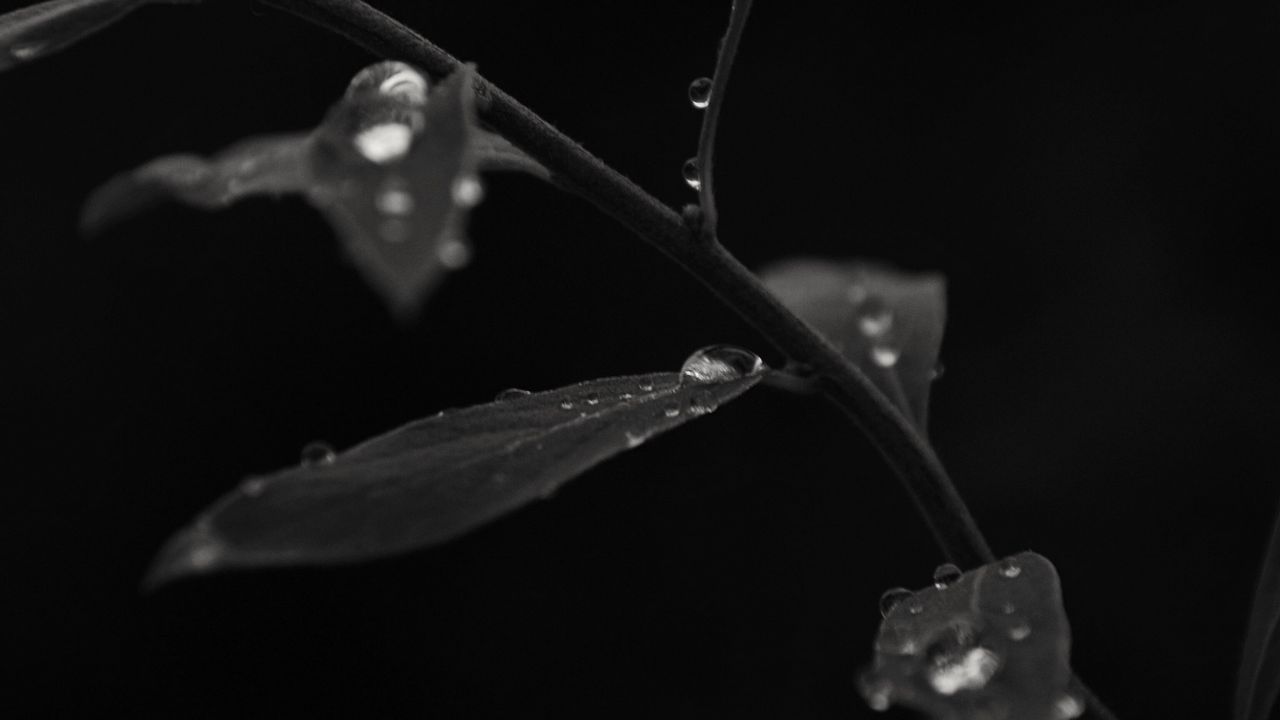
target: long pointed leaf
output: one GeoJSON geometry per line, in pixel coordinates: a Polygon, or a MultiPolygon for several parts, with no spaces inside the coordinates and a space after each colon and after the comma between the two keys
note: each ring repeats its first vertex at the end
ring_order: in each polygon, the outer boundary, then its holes
{"type": "Polygon", "coordinates": [[[0,15],[0,71],[52,54],[115,22],[143,5],[164,2],[172,4],[194,3],[199,0],[50,0],[0,15]]]}
{"type": "Polygon", "coordinates": [[[716,348],[698,353],[682,372],[600,379],[536,394],[505,393],[498,401],[443,413],[402,426],[337,455],[329,462],[291,468],[251,479],[213,505],[165,545],[147,581],[152,585],[186,575],[235,568],[348,562],[388,555],[447,541],[555,491],[567,481],[596,464],[716,409],[760,382],[764,369],[758,358],[738,349],[716,348]]]}
{"type": "Polygon", "coordinates": [[[1280,699],[1280,516],[1275,522],[1261,568],[1246,634],[1238,676],[1234,717],[1238,720],[1268,720],[1280,699]]]}

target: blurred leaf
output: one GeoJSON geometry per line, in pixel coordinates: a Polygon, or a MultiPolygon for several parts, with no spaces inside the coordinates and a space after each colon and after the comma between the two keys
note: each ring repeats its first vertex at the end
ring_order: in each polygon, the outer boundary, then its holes
{"type": "Polygon", "coordinates": [[[1069,665],[1070,633],[1056,569],[1047,559],[1030,551],[962,574],[952,566],[939,567],[939,583],[914,593],[904,590],[890,591],[881,602],[891,601],[877,638],[874,665],[860,680],[862,693],[873,708],[883,710],[895,703],[920,711],[937,720],[1065,720],[1083,713],[1084,699],[1067,691],[1073,681],[1069,665]]]}
{"type": "Polygon", "coordinates": [[[866,374],[922,435],[927,435],[927,417],[930,388],[938,372],[938,358],[946,320],[945,279],[937,274],[909,275],[859,261],[838,262],[800,257],[775,264],[760,272],[763,282],[790,309],[812,325],[866,374]]]}
{"type": "Polygon", "coordinates": [[[256,138],[238,143],[209,160],[191,154],[162,157],[109,181],[91,195],[82,214],[85,232],[95,232],[169,197],[206,210],[220,208],[252,195],[302,192],[332,223],[350,259],[397,315],[409,317],[446,271],[464,266],[470,253],[465,233],[466,214],[484,195],[476,170],[518,170],[549,178],[545,169],[505,140],[475,125],[472,66],[464,66],[429,92],[426,77],[405,63],[381,62],[364,69],[353,78],[345,95],[314,132],[256,138]]]}
{"type": "Polygon", "coordinates": [[[720,346],[695,353],[680,372],[609,378],[533,394],[507,390],[491,403],[446,412],[402,426],[319,463],[290,468],[247,481],[213,505],[167,543],[155,562],[147,583],[154,585],[185,575],[235,568],[349,562],[378,557],[448,541],[537,499],[548,497],[567,481],[604,460],[718,408],[760,382],[766,368],[748,351],[720,346]]]}
{"type": "Polygon", "coordinates": [[[0,72],[61,50],[102,29],[142,6],[161,2],[171,4],[193,4],[199,0],[50,0],[0,15],[0,72]]]}
{"type": "Polygon", "coordinates": [[[1266,720],[1271,717],[1280,696],[1280,519],[1276,519],[1260,572],[1244,644],[1235,700],[1235,719],[1240,720],[1266,720]]]}

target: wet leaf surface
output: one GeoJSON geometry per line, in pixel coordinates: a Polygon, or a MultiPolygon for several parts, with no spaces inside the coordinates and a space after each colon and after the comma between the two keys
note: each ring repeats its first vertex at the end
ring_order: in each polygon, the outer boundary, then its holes
{"type": "Polygon", "coordinates": [[[864,696],[873,708],[883,710],[895,704],[918,710],[937,720],[1067,720],[1083,712],[1084,702],[1070,691],[1072,678],[1069,662],[1070,630],[1063,604],[1059,579],[1053,564],[1036,553],[1026,552],[912,593],[904,590],[885,595],[885,617],[875,644],[875,662],[859,681],[864,696]]]}
{"type": "Polygon", "coordinates": [[[692,356],[683,372],[598,379],[544,392],[505,391],[492,403],[448,411],[408,424],[330,457],[312,448],[305,454],[306,464],[248,480],[217,502],[168,542],[154,564],[148,582],[152,586],[181,576],[235,568],[351,562],[402,552],[450,540],[537,499],[549,497],[568,480],[612,456],[641,445],[657,435],[712,412],[760,382],[765,370],[755,355],[731,348],[717,348],[692,356]]]}
{"type": "Polygon", "coordinates": [[[926,435],[929,393],[938,373],[938,360],[946,319],[945,280],[938,274],[906,274],[861,261],[836,261],[802,258],[779,262],[760,271],[764,284],[798,315],[807,321],[855,363],[922,434],[926,435]]]}
{"type": "Polygon", "coordinates": [[[399,62],[381,62],[363,70],[353,78],[346,93],[315,131],[248,139],[208,159],[186,154],[162,157],[115,178],[94,192],[85,205],[81,225],[91,234],[168,198],[206,209],[219,209],[250,195],[301,193],[330,220],[350,260],[398,316],[411,317],[445,272],[465,266],[471,253],[465,231],[468,212],[484,197],[479,170],[517,170],[548,178],[546,170],[502,138],[476,126],[472,85],[474,69],[465,65],[434,89],[418,70],[399,62]]]}
{"type": "Polygon", "coordinates": [[[0,71],[4,71],[61,50],[102,29],[142,6],[150,4],[193,4],[199,0],[50,0],[0,15],[0,71]]]}

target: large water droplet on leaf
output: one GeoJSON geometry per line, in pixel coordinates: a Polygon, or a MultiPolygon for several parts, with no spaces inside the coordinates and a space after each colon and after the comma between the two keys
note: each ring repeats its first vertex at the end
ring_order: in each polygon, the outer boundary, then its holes
{"type": "Polygon", "coordinates": [[[696,158],[689,158],[684,164],[682,168],[682,175],[687,185],[694,190],[700,190],[702,182],[700,170],[696,158]]]}
{"type": "Polygon", "coordinates": [[[709,104],[713,84],[711,78],[705,77],[699,77],[691,82],[688,91],[688,96],[694,108],[701,109],[706,108],[709,104]]]}
{"type": "Polygon", "coordinates": [[[933,578],[934,586],[939,589],[944,589],[960,577],[962,573],[959,567],[951,563],[945,563],[937,566],[933,574],[933,578]]]}
{"type": "Polygon", "coordinates": [[[761,357],[747,350],[730,345],[716,345],[703,348],[690,355],[685,361],[681,370],[681,383],[708,383],[725,382],[761,372],[766,369],[761,357]]]}
{"type": "Polygon", "coordinates": [[[913,595],[912,591],[902,587],[896,587],[885,591],[881,596],[879,602],[879,607],[882,617],[887,617],[888,615],[896,605],[913,595]]]}

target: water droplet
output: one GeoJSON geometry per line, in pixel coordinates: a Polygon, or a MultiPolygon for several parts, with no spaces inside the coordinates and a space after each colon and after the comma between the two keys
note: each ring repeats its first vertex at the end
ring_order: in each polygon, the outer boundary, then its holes
{"type": "Polygon", "coordinates": [[[619,397],[620,400],[625,402],[633,398],[632,393],[622,393],[619,397]]]}
{"type": "Polygon", "coordinates": [[[463,207],[474,207],[484,198],[484,187],[478,178],[472,174],[456,178],[452,187],[452,196],[455,203],[463,207]]]}
{"type": "Polygon", "coordinates": [[[30,61],[40,55],[44,48],[44,43],[22,43],[13,45],[10,49],[10,53],[13,58],[20,62],[30,61]]]}
{"type": "Polygon", "coordinates": [[[257,497],[262,494],[266,487],[266,480],[259,478],[245,481],[242,486],[242,492],[248,497],[257,497]]]}
{"type": "Polygon", "coordinates": [[[914,616],[919,615],[923,612],[923,605],[916,601],[914,601],[906,607],[909,614],[914,616]]]}
{"type": "Polygon", "coordinates": [[[718,407],[718,400],[711,392],[703,390],[694,393],[689,401],[689,412],[694,415],[700,415],[714,412],[718,407]]]}
{"type": "Polygon", "coordinates": [[[1073,696],[1068,694],[1064,694],[1055,701],[1054,708],[1054,715],[1057,720],[1071,720],[1078,717],[1083,714],[1084,710],[1083,703],[1073,696]]]}
{"type": "Polygon", "coordinates": [[[685,360],[681,370],[681,383],[716,383],[734,380],[761,372],[766,368],[760,357],[749,351],[737,347],[725,345],[707,346],[695,352],[685,360]]]}
{"type": "Polygon", "coordinates": [[[1012,558],[1007,558],[999,562],[998,571],[1002,577],[1011,579],[1019,576],[1021,572],[1021,568],[1012,558]]]}
{"type": "Polygon", "coordinates": [[[472,254],[468,243],[455,239],[450,239],[442,242],[437,249],[437,256],[442,265],[449,269],[454,270],[464,268],[470,263],[472,254]]]}
{"type": "Polygon", "coordinates": [[[355,134],[353,142],[360,154],[370,161],[379,164],[386,164],[402,158],[408,151],[412,142],[413,130],[409,125],[396,122],[374,124],[355,134]]]}
{"type": "Polygon", "coordinates": [[[952,695],[961,690],[974,690],[984,688],[999,667],[999,658],[992,650],[979,646],[960,650],[953,654],[931,655],[927,676],[934,690],[943,695],[952,695]]]}
{"type": "Polygon", "coordinates": [[[532,394],[530,391],[518,388],[509,388],[501,391],[496,395],[495,400],[498,401],[506,401],[529,396],[532,394]]]}
{"type": "Polygon", "coordinates": [[[644,443],[647,438],[647,435],[639,433],[634,433],[630,431],[626,431],[625,436],[628,448],[634,448],[644,443]]]}
{"type": "Polygon", "coordinates": [[[694,190],[700,190],[701,186],[701,181],[700,170],[696,158],[690,158],[684,164],[682,170],[683,177],[687,185],[694,190]]]}
{"type": "Polygon", "coordinates": [[[1031,633],[1031,629],[1029,625],[1025,623],[1018,623],[1009,629],[1009,637],[1015,641],[1021,641],[1028,637],[1031,633]]]}
{"type": "Polygon", "coordinates": [[[873,679],[868,675],[864,675],[860,683],[860,690],[863,697],[871,709],[878,712],[887,711],[891,705],[893,686],[887,679],[873,679]]]}
{"type": "Polygon", "coordinates": [[[590,392],[583,398],[587,405],[594,406],[599,404],[600,400],[599,395],[594,392],[590,392]]]}
{"type": "Polygon", "coordinates": [[[706,108],[709,104],[712,87],[712,82],[711,78],[705,77],[699,77],[691,82],[688,89],[688,96],[694,108],[701,109],[706,108]]]}
{"type": "Polygon", "coordinates": [[[379,90],[382,94],[403,99],[411,103],[420,105],[426,103],[428,84],[426,78],[411,67],[402,63],[393,63],[394,71],[380,83],[379,90]]]}
{"type": "Polygon", "coordinates": [[[879,298],[870,298],[863,305],[858,320],[859,329],[865,337],[876,338],[883,336],[891,327],[893,322],[893,315],[890,309],[879,298]]]}
{"type": "Polygon", "coordinates": [[[669,403],[664,408],[663,413],[666,418],[673,418],[679,416],[680,412],[680,406],[676,403],[669,403]]]}
{"type": "Polygon", "coordinates": [[[378,195],[375,202],[378,210],[384,214],[398,216],[405,216],[411,213],[414,207],[414,200],[412,195],[403,189],[393,188],[382,192],[378,195]]]}
{"type": "Polygon", "coordinates": [[[560,402],[561,409],[566,410],[571,410],[574,406],[573,401],[569,399],[565,399],[560,402]]]}
{"type": "Polygon", "coordinates": [[[951,563],[945,563],[937,566],[933,574],[933,582],[935,587],[940,590],[944,589],[960,578],[962,573],[959,567],[951,563]]]}
{"type": "Polygon", "coordinates": [[[307,444],[302,450],[301,455],[301,464],[305,467],[312,467],[332,464],[336,458],[336,454],[331,446],[321,441],[315,441],[307,444]]]}
{"type": "Polygon", "coordinates": [[[893,367],[899,359],[900,353],[898,349],[885,345],[874,345],[870,351],[870,355],[873,362],[880,367],[885,368],[893,367]]]}
{"type": "Polygon", "coordinates": [[[652,392],[654,389],[654,383],[651,381],[642,381],[639,385],[639,389],[643,392],[652,392]]]}
{"type": "Polygon", "coordinates": [[[885,591],[881,596],[879,602],[880,610],[882,617],[887,617],[891,611],[897,604],[913,595],[912,591],[901,587],[897,587],[885,591]]]}

